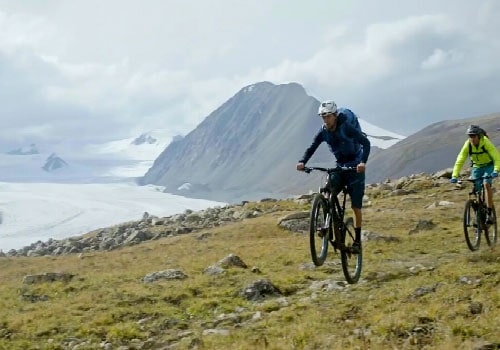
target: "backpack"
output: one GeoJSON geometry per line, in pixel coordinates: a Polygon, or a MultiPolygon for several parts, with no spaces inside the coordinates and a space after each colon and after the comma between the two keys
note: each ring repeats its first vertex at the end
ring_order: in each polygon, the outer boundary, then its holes
{"type": "MultiPolygon", "coordinates": [[[[474,163],[472,159],[472,155],[476,155],[486,153],[488,153],[486,149],[485,151],[484,144],[481,146],[478,152],[474,152],[472,149],[472,145],[470,141],[469,142],[469,152],[470,164],[471,168],[474,164],[474,163]]],[[[480,129],[482,130],[481,132],[485,137],[489,138],[487,133],[484,129],[480,129]]]]}
{"type": "MultiPolygon", "coordinates": [[[[484,144],[483,144],[478,152],[473,152],[472,149],[472,145],[469,140],[469,157],[474,154],[480,154],[487,153],[487,152],[484,148],[484,144]]],[[[483,129],[481,127],[481,132],[485,137],[489,138],[487,132],[483,129]]]]}
{"type": "MultiPolygon", "coordinates": [[[[346,117],[344,123],[348,124],[365,136],[367,136],[362,130],[357,116],[350,109],[344,108],[338,108],[337,110],[338,116],[343,115],[346,117]]],[[[353,153],[358,153],[361,147],[359,143],[352,138],[351,145],[353,153]]],[[[324,126],[322,126],[322,131],[325,139],[329,143],[331,136],[330,134],[324,126]]],[[[345,137],[345,129],[342,127],[343,123],[338,131],[345,137]]]]}
{"type": "Polygon", "coordinates": [[[365,136],[367,135],[362,131],[362,130],[357,116],[350,109],[344,108],[338,108],[338,114],[346,116],[346,118],[345,122],[349,124],[356,129],[365,136]]]}

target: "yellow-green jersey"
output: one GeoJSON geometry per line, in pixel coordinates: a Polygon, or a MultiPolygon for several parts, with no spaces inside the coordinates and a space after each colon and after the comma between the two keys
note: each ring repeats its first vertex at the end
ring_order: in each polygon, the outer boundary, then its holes
{"type": "Polygon", "coordinates": [[[474,167],[482,167],[490,165],[494,165],[494,171],[500,172],[500,153],[494,144],[486,136],[482,135],[480,139],[477,147],[472,144],[469,139],[466,140],[460,152],[457,157],[453,170],[452,177],[457,178],[459,175],[463,165],[469,155],[474,167]]]}

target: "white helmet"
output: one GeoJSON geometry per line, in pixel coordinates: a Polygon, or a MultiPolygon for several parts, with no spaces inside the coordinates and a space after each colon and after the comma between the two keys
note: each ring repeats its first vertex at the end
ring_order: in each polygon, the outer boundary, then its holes
{"type": "Polygon", "coordinates": [[[321,103],[319,107],[318,114],[321,116],[327,114],[336,113],[337,109],[337,106],[335,102],[330,100],[331,101],[326,101],[321,103]]]}

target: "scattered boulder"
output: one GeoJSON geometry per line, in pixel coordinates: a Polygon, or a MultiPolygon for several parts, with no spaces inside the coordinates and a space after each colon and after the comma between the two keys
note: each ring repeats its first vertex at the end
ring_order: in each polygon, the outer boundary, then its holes
{"type": "Polygon", "coordinates": [[[282,292],[268,280],[264,279],[254,282],[246,287],[240,292],[240,296],[250,301],[260,301],[268,296],[281,296],[282,292]]]}
{"type": "Polygon", "coordinates": [[[292,213],[278,220],[278,226],[293,232],[309,232],[309,225],[310,211],[304,211],[292,213]]]}
{"type": "Polygon", "coordinates": [[[436,227],[436,224],[433,223],[432,220],[419,220],[419,221],[414,229],[411,229],[409,232],[410,236],[412,234],[418,233],[421,231],[427,230],[431,230],[436,227]]]}
{"type": "Polygon", "coordinates": [[[248,267],[241,259],[241,258],[233,254],[229,255],[218,262],[217,265],[223,268],[236,267],[246,268],[248,267]]]}
{"type": "Polygon", "coordinates": [[[471,313],[472,314],[474,315],[481,314],[483,310],[483,304],[479,302],[471,302],[469,305],[469,309],[471,313]]]}
{"type": "Polygon", "coordinates": [[[149,283],[154,282],[160,280],[178,280],[187,278],[188,276],[183,273],[182,271],[174,269],[169,269],[167,270],[151,273],[145,276],[142,280],[145,283],[149,283]]]}
{"type": "Polygon", "coordinates": [[[414,292],[410,295],[409,299],[412,300],[414,300],[430,293],[434,293],[437,289],[438,285],[436,283],[435,285],[427,287],[420,287],[414,290],[414,292]]]}
{"type": "Polygon", "coordinates": [[[71,281],[75,276],[74,274],[66,273],[41,273],[43,274],[32,275],[28,275],[24,276],[22,284],[35,284],[47,282],[57,282],[55,281],[67,282],[71,281]]]}

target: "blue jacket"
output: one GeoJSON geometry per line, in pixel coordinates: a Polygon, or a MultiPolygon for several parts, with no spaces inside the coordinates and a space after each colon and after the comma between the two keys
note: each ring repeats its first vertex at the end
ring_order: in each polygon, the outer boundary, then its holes
{"type": "Polygon", "coordinates": [[[361,162],[366,163],[368,159],[370,151],[370,142],[365,134],[360,131],[349,124],[345,122],[346,118],[343,114],[339,114],[337,118],[337,125],[335,131],[331,132],[322,127],[316,135],[312,143],[307,149],[299,162],[306,164],[311,157],[322,142],[326,142],[337,161],[337,166],[346,166],[350,167],[355,166],[361,162]]]}

